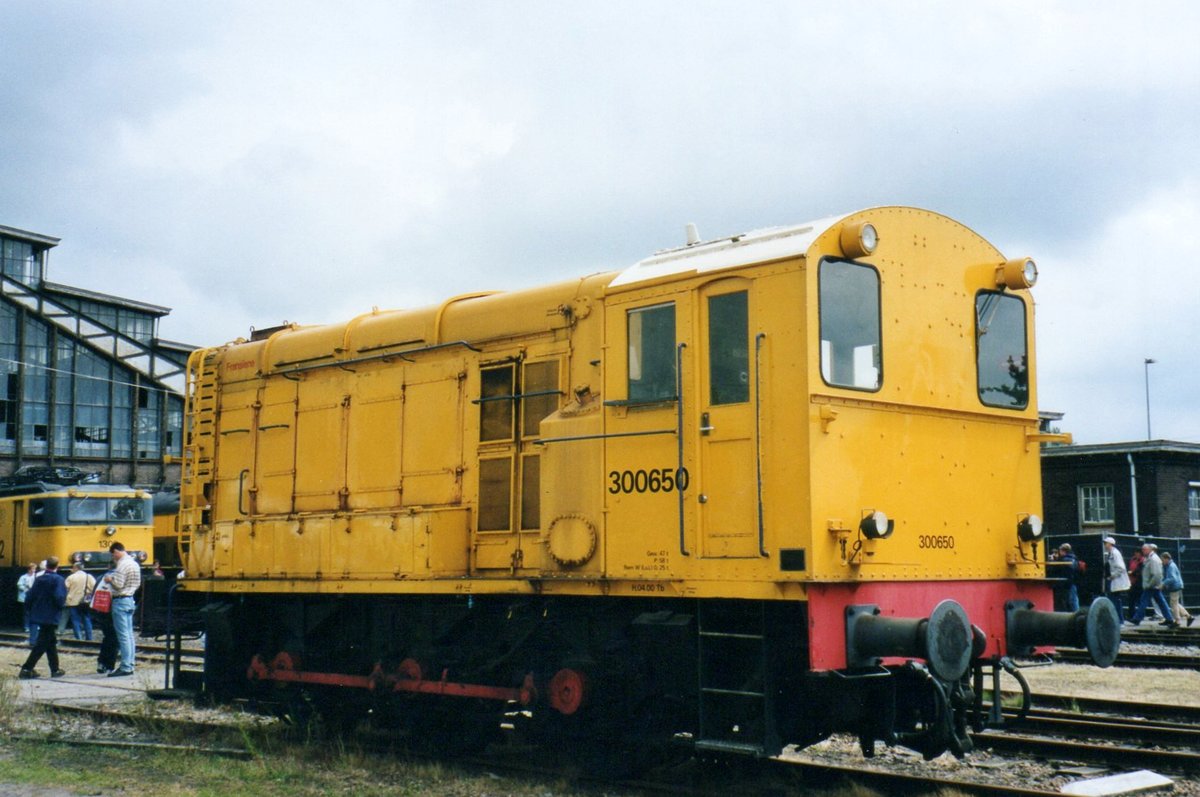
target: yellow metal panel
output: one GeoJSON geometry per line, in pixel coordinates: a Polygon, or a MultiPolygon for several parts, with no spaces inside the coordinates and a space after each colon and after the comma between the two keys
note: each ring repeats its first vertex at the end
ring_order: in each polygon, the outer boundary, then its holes
{"type": "Polygon", "coordinates": [[[326,575],[321,570],[328,544],[328,538],[333,531],[334,519],[327,515],[305,516],[296,521],[276,524],[273,536],[276,546],[276,559],[281,573],[290,577],[309,578],[326,575]]]}
{"type": "Polygon", "coordinates": [[[401,459],[403,392],[400,369],[375,367],[365,371],[353,382],[347,446],[347,485],[349,492],[348,505],[350,509],[385,508],[399,506],[402,486],[401,459]]]}
{"type": "Polygon", "coordinates": [[[464,405],[463,385],[458,360],[436,368],[428,368],[406,384],[403,417],[401,448],[404,475],[403,500],[405,506],[419,506],[453,504],[462,501],[462,489],[464,405]]]}
{"type": "Polygon", "coordinates": [[[249,520],[234,522],[231,531],[231,569],[243,577],[250,578],[270,576],[275,572],[274,552],[274,541],[271,534],[249,520]]]}
{"type": "Polygon", "coordinates": [[[464,508],[430,512],[423,517],[423,525],[428,538],[426,545],[426,569],[436,577],[461,576],[466,574],[468,566],[470,527],[470,515],[468,510],[464,508]]]}
{"type": "Polygon", "coordinates": [[[261,408],[258,413],[255,483],[256,491],[252,511],[258,515],[292,512],[294,491],[297,412],[297,387],[294,381],[279,379],[266,380],[261,391],[261,408]]]}
{"type": "Polygon", "coordinates": [[[297,511],[338,510],[341,506],[340,499],[345,483],[346,455],[344,429],[350,398],[344,391],[342,373],[326,370],[307,373],[299,385],[296,456],[302,466],[296,469],[295,507],[297,511]]]}

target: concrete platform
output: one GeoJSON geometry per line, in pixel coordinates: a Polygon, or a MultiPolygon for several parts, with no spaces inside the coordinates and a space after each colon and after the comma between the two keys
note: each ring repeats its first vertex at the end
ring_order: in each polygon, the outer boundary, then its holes
{"type": "Polygon", "coordinates": [[[35,679],[17,680],[20,700],[68,704],[82,706],[106,706],[119,704],[123,702],[139,702],[145,699],[147,690],[163,688],[165,676],[163,667],[142,667],[131,676],[110,678],[105,675],[96,673],[79,675],[72,674],[59,678],[49,678],[44,662],[39,668],[43,676],[35,679]]]}

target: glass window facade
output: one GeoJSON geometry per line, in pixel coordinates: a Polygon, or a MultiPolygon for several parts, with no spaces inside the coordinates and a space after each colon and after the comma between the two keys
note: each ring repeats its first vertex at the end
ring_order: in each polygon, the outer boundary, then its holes
{"type": "Polygon", "coordinates": [[[0,238],[0,270],[6,275],[18,280],[26,285],[34,285],[40,278],[40,269],[37,256],[31,243],[4,238],[0,238]]]}
{"type": "Polygon", "coordinates": [[[21,434],[23,451],[28,454],[39,455],[48,455],[50,396],[50,355],[49,330],[45,324],[34,319],[25,319],[22,364],[24,368],[21,417],[21,434]]]}
{"type": "Polygon", "coordinates": [[[126,336],[144,343],[150,342],[155,338],[157,316],[130,308],[71,297],[62,297],[55,300],[68,307],[109,328],[117,331],[126,336]]]}
{"type": "Polygon", "coordinates": [[[0,299],[0,454],[81,458],[157,459],[166,454],[181,456],[183,444],[183,397],[144,382],[136,372],[112,361],[11,303],[0,299]]]}
{"type": "Polygon", "coordinates": [[[4,302],[0,302],[0,453],[8,454],[15,451],[19,421],[18,415],[19,401],[19,366],[18,315],[14,307],[4,302]]]}

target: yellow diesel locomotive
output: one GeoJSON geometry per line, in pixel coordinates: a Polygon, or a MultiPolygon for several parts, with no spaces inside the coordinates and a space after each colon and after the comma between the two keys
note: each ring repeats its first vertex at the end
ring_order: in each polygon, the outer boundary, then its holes
{"type": "Polygon", "coordinates": [[[697,750],[768,755],[842,731],[856,733],[868,755],[878,740],[908,745],[928,755],[967,751],[983,678],[1040,645],[1085,644],[1102,666],[1113,662],[1120,624],[1105,600],[1075,614],[1053,614],[1040,543],[1039,433],[1033,339],[1033,260],[1009,258],[962,224],[923,209],[886,207],[709,241],[690,240],[625,269],[531,290],[466,295],[420,310],[372,311],[341,325],[268,329],[191,356],[180,537],[187,591],[205,596],[208,628],[204,686],[213,694],[302,694],[331,717],[393,724],[420,739],[480,741],[506,717],[536,737],[629,753],[684,743],[697,750]]]}

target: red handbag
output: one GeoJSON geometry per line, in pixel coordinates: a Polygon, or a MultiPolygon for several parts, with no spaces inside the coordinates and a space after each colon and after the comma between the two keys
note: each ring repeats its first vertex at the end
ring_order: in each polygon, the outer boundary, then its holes
{"type": "Polygon", "coordinates": [[[95,611],[101,613],[109,613],[111,609],[112,594],[110,590],[96,590],[93,595],[92,599],[91,608],[95,611]]]}

